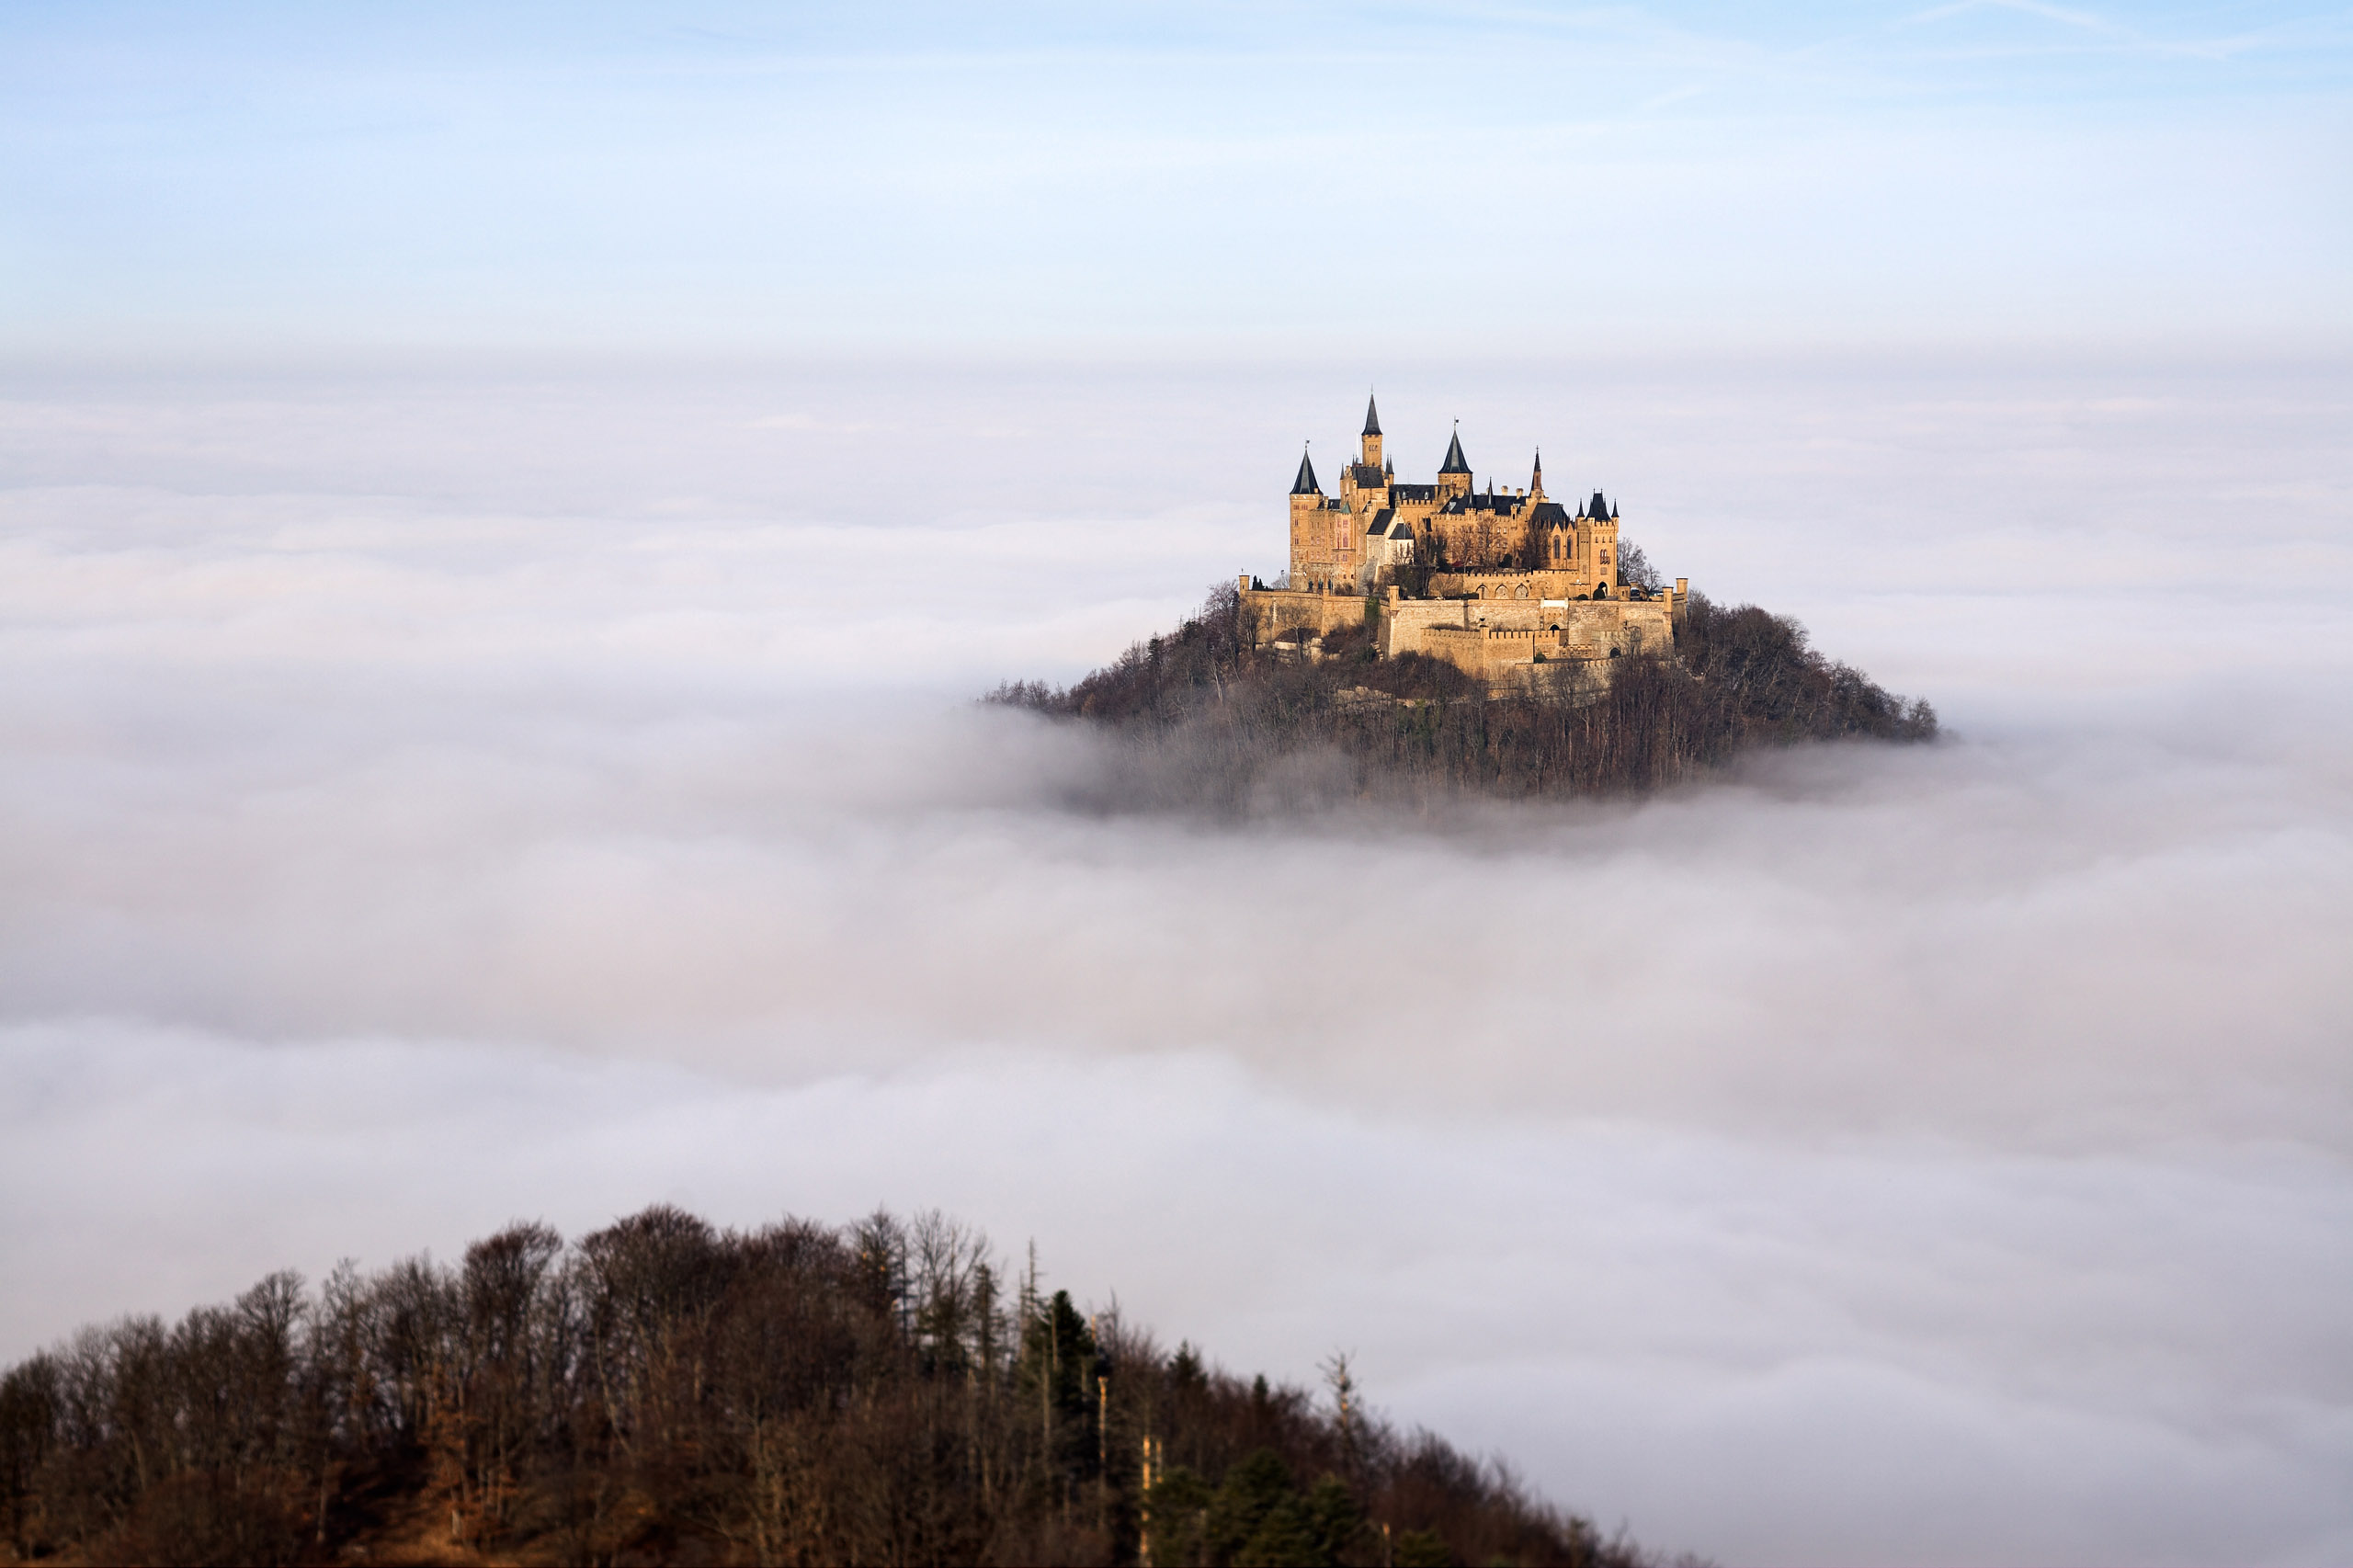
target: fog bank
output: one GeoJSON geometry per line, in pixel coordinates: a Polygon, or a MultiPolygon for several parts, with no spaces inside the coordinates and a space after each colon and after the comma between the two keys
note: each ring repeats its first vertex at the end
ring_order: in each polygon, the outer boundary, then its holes
{"type": "Polygon", "coordinates": [[[518,1213],[576,1231],[660,1199],[733,1222],[938,1204],[1044,1254],[1057,1280],[1248,1369],[1300,1379],[1340,1346],[1392,1413],[1506,1451],[1551,1495],[1658,1544],[1742,1561],[2322,1561],[2353,1549],[2341,1478],[2353,1460],[2353,1098],[2347,1080],[2353,816],[2344,376],[2311,367],[1690,366],[1631,368],[1607,398],[1574,376],[1383,396],[1400,453],[1461,412],[1476,462],[1568,432],[1553,465],[1622,494],[1627,529],[1669,574],[1806,619],[1827,651],[1940,705],[1955,735],[1927,749],[1836,748],[1756,758],[1729,779],[1647,800],[1204,824],[1101,807],[1099,741],[965,699],[1006,675],[1071,676],[1173,616],[1218,574],[1276,565],[1285,428],[1346,432],[1331,390],[1273,373],[1016,368],[687,377],[16,377],[0,420],[0,1029],[2,1353],[19,1356],[87,1318],[222,1297],[268,1268],[452,1248],[518,1213]]]}

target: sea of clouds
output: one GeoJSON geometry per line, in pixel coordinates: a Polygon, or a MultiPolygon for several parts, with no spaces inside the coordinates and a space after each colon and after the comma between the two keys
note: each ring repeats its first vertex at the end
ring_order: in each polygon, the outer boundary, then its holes
{"type": "Polygon", "coordinates": [[[969,698],[1009,676],[1073,676],[1173,619],[1222,575],[1280,568],[1282,489],[1305,436],[1328,479],[1350,444],[1360,392],[1279,366],[498,364],[119,374],[19,368],[0,383],[0,1356],[19,1357],[88,1320],[223,1298],[267,1269],[439,1254],[517,1215],[579,1232],[659,1199],[732,1223],[938,1205],[1041,1256],[1051,1280],[1250,1370],[1306,1381],[1339,1348],[1388,1413],[1506,1457],[1547,1494],[1656,1545],[1744,1562],[2342,1561],[2353,1548],[2353,481],[2342,460],[2353,377],[2328,361],[1688,361],[1397,370],[1383,417],[1403,478],[1430,471],[1455,418],[1482,476],[1517,485],[1538,442],[1556,494],[1607,489],[1666,574],[1801,616],[1826,650],[1940,706],[1951,735],[1935,747],[1790,753],[1653,800],[1211,824],[1102,807],[1099,742],[969,698]]]}

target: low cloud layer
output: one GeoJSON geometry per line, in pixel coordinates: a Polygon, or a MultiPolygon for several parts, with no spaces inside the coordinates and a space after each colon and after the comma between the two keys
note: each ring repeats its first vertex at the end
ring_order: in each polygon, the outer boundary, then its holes
{"type": "MultiPolygon", "coordinates": [[[[1728,782],[1645,801],[1204,824],[1102,807],[1097,742],[946,695],[1108,654],[1231,562],[1264,567],[1278,514],[1241,490],[1121,489],[1177,423],[1213,432],[1261,381],[1161,385],[1148,418],[1071,446],[1041,422],[971,436],[1008,393],[984,377],[692,391],[543,390],[501,425],[479,388],[28,385],[9,408],[0,688],[0,1165],[6,1355],[121,1308],[173,1312],[278,1267],[453,1247],[517,1213],[578,1229],[661,1198],[731,1221],[939,1204],[1045,1254],[1060,1280],[1248,1368],[1300,1378],[1344,1346],[1392,1412],[1509,1454],[1551,1494],[1660,1544],[1745,1560],[2325,1560],[2353,1548],[2340,1482],[2353,1458],[2353,1105],[2345,966],[2353,857],[2344,495],[2324,440],[2337,383],[2290,369],[2229,381],[2081,373],[1987,397],[1983,370],[1904,399],[1857,371],[1658,379],[1611,436],[1633,467],[1764,387],[1775,411],[1679,475],[1659,461],[1644,547],[1719,593],[1798,610],[1832,652],[1944,702],[1958,736],[1934,748],[1765,757],[1728,782]],[[923,461],[989,481],[904,505],[810,460],[821,441],[868,462],[881,425],[949,432],[923,461]],[[2132,495],[2220,494],[2240,524],[2228,571],[2182,561],[2198,529],[2132,495]],[[1830,499],[1732,526],[1732,496],[1770,451],[1830,499]],[[1999,463],[2041,472],[2030,506],[1979,514],[1941,484],[1999,463]],[[1070,480],[1029,511],[1017,478],[1063,446],[1070,480]],[[2067,571],[1962,569],[2022,537],[2067,571]],[[1874,449],[1803,455],[1808,426],[1863,432],[1874,449]],[[1779,531],[1837,572],[1799,572],[1753,533],[1779,531]],[[2223,423],[2242,435],[2185,458],[2181,432],[2223,423]]],[[[1129,383],[1075,373],[1027,390],[1073,411],[1129,383]]]]}

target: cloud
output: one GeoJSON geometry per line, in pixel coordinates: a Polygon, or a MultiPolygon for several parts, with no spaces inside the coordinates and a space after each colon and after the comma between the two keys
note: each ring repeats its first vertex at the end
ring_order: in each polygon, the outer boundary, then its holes
{"type": "Polygon", "coordinates": [[[0,1186],[35,1198],[0,1218],[0,1353],[19,1354],[87,1318],[222,1297],[269,1267],[442,1251],[521,1213],[578,1231],[658,1199],[733,1221],[939,1204],[1044,1252],[1059,1283],[1283,1377],[1348,1346],[1392,1412],[1508,1453],[1550,1494],[1659,1543],[1749,1561],[2341,1558],[2353,1406],[2341,1306],[2353,1281],[2347,899],[2353,864],[2338,381],[2281,367],[2188,371],[1636,367],[1608,385],[1407,386],[1382,402],[1401,450],[1458,412],[1480,458],[1576,429],[1662,565],[1805,616],[1832,652],[1947,703],[1959,734],[1934,749],[1788,754],[1648,801],[1281,817],[1218,828],[1104,800],[1119,772],[1097,739],[962,699],[1004,674],[1076,669],[1164,619],[1278,526],[1249,430],[1341,417],[1274,372],[1087,369],[690,379],[29,384],[4,407],[0,606],[0,1186]],[[900,437],[744,430],[779,405],[925,430],[917,480],[878,488],[900,437]],[[2165,496],[2225,497],[2239,591],[2220,592],[2206,526],[2165,496]],[[1034,436],[975,436],[1012,404],[1034,436]]]}
{"type": "Polygon", "coordinates": [[[174,1311],[291,1262],[316,1275],[348,1253],[378,1265],[430,1239],[441,1254],[520,1213],[581,1231],[658,1198],[746,1225],[787,1210],[831,1218],[945,1200],[1015,1253],[1034,1234],[1052,1282],[1207,1346],[1233,1368],[1312,1381],[1317,1358],[1347,1347],[1386,1410],[1506,1454],[1551,1494],[1663,1542],[1747,1560],[2330,1561],[2347,1539],[2339,1480],[2353,1449],[2338,1304],[2353,1278],[2344,1241],[2353,1204],[2341,1156],[2275,1146],[2008,1153],[1960,1140],[1853,1131],[1821,1140],[1723,1135],[1681,1119],[1377,1111],[1267,1081],[1218,1053],[928,1052],[924,1062],[756,1086],[640,1058],[603,1060],[479,1040],[237,1040],[146,1027],[86,1024],[7,1031],[8,1122],[0,1176],[43,1201],[13,1211],[0,1246],[43,1267],[13,1269],[12,1317],[63,1316],[102,1290],[107,1307],[174,1311]]]}

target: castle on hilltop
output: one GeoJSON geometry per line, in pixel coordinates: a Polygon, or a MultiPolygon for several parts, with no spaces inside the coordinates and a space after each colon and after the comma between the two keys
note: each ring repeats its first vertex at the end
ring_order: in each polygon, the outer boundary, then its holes
{"type": "Polygon", "coordinates": [[[1594,663],[1626,654],[1671,652],[1688,591],[1686,578],[1669,590],[1624,578],[1616,507],[1597,491],[1583,504],[1554,501],[1544,491],[1540,450],[1528,488],[1476,490],[1457,429],[1432,484],[1400,483],[1386,458],[1376,403],[1370,399],[1358,460],[1339,471],[1339,494],[1326,496],[1304,452],[1289,497],[1290,551],[1287,576],[1272,588],[1247,574],[1239,581],[1243,602],[1259,642],[1294,646],[1312,656],[1324,633],[1357,621],[1377,621],[1375,647],[1383,658],[1414,653],[1444,659],[1501,688],[1538,664],[1563,660],[1594,663]]]}

